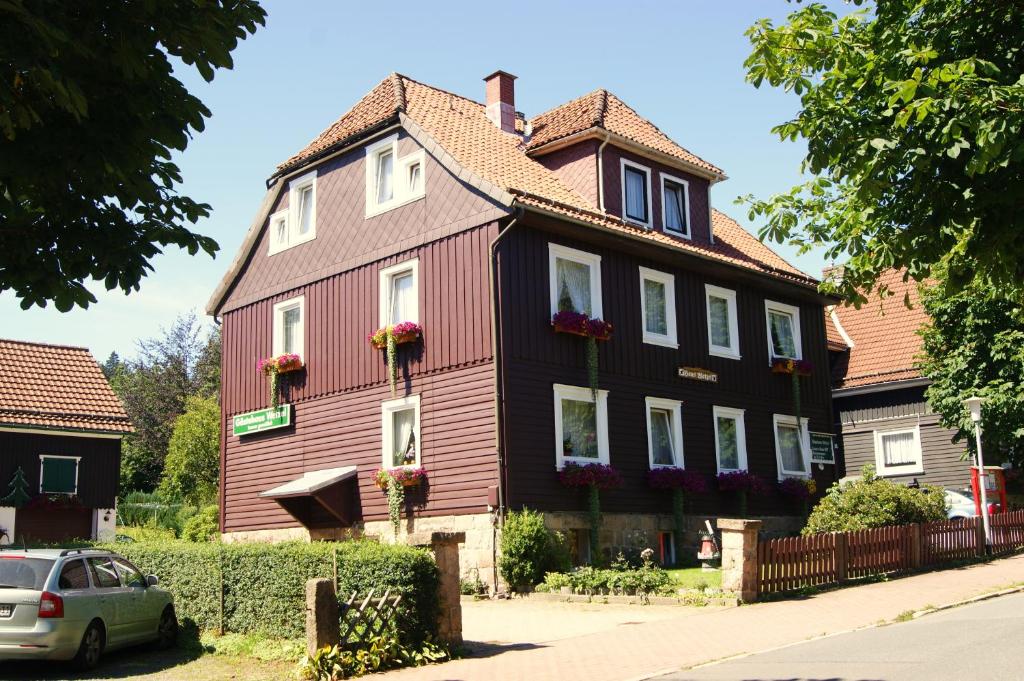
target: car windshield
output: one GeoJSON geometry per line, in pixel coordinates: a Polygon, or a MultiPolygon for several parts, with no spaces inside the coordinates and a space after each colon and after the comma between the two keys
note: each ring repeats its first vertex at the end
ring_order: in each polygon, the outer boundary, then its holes
{"type": "Polygon", "coordinates": [[[52,568],[54,561],[49,559],[33,558],[21,556],[0,556],[0,589],[11,588],[41,590],[52,568]]]}

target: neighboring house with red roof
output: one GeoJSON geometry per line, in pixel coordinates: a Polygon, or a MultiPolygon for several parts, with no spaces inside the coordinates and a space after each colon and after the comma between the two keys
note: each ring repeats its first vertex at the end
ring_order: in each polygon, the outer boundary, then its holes
{"type": "Polygon", "coordinates": [[[929,381],[917,369],[917,358],[922,350],[922,340],[917,332],[929,321],[921,303],[917,283],[912,280],[904,281],[904,271],[893,270],[882,276],[878,283],[891,293],[884,299],[875,291],[858,310],[851,306],[834,306],[826,314],[829,348],[832,356],[834,409],[841,438],[846,477],[859,475],[864,464],[873,464],[878,474],[905,483],[916,481],[959,489],[969,485],[969,463],[964,457],[966,444],[952,442],[956,431],[944,428],[939,424],[940,417],[930,409],[924,394],[929,381]],[[905,296],[912,306],[904,305],[905,296]]]}
{"type": "MultiPolygon", "coordinates": [[[[823,298],[814,279],[792,266],[710,203],[712,186],[727,178],[721,169],[684,149],[612,94],[601,89],[529,119],[514,110],[514,76],[499,71],[486,78],[485,104],[392,73],[305,148],[279,166],[240,250],[206,307],[223,321],[223,408],[222,527],[226,539],[345,536],[354,532],[391,538],[387,500],[375,484],[376,469],[407,465],[426,469],[428,484],[408,490],[401,531],[442,529],[468,532],[463,567],[493,579],[496,529],[506,508],[543,510],[551,526],[573,532],[579,557],[588,554],[584,495],[560,485],[557,473],[566,463],[608,463],[623,473],[624,487],[604,494],[606,548],[671,544],[670,495],[649,488],[647,474],[657,466],[684,466],[706,475],[747,469],[773,481],[786,476],[836,478],[834,469],[810,465],[808,430],[830,433],[832,422],[823,298]],[[567,311],[614,323],[611,340],[596,342],[598,393],[590,390],[586,339],[553,329],[552,316],[567,311]],[[384,352],[366,342],[375,328],[410,321],[423,327],[420,339],[397,348],[398,382],[391,390],[384,352]],[[254,368],[258,360],[286,352],[301,355],[304,369],[282,375],[282,410],[259,414],[269,404],[268,383],[254,368]],[[802,358],[820,368],[802,383],[802,429],[795,421],[791,377],[770,373],[772,356],[802,358]]],[[[692,494],[692,544],[705,517],[735,512],[733,494],[692,494]]],[[[798,503],[770,495],[750,505],[776,529],[797,524],[798,503]]]]}
{"type": "Polygon", "coordinates": [[[118,493],[121,437],[134,429],[120,402],[88,349],[0,339],[0,543],[43,541],[57,542],[72,538],[113,537],[115,523],[115,502],[118,493]]]}

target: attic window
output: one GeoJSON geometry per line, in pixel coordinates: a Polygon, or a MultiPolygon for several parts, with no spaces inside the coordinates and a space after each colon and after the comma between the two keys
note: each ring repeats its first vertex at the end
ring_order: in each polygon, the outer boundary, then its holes
{"type": "Polygon", "coordinates": [[[650,169],[622,158],[621,164],[622,202],[624,219],[648,228],[651,227],[650,169]]]}
{"type": "Polygon", "coordinates": [[[425,155],[422,149],[402,157],[398,156],[398,135],[392,135],[367,147],[366,152],[366,217],[374,216],[423,197],[425,192],[424,163],[425,155]]]}
{"type": "Polygon", "coordinates": [[[289,206],[271,215],[269,219],[269,239],[268,256],[316,238],[316,196],[317,172],[313,171],[292,180],[289,184],[289,206]]]}
{"type": "Polygon", "coordinates": [[[688,182],[679,178],[662,175],[662,215],[664,230],[669,233],[690,239],[688,193],[688,182]]]}

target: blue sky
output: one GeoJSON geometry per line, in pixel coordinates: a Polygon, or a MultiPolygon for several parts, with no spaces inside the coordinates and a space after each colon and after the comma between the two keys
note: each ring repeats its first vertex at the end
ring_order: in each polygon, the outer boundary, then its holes
{"type": "MultiPolygon", "coordinates": [[[[731,2],[521,2],[508,3],[446,2],[343,3],[266,1],[267,25],[235,50],[235,70],[219,72],[209,85],[190,72],[182,77],[214,114],[178,161],[185,178],[181,192],[212,205],[212,215],[196,228],[218,240],[222,249],[216,259],[170,251],[154,260],[155,270],[131,296],[90,285],[100,302],[87,309],[62,314],[53,309],[22,311],[11,293],[0,294],[1,337],[88,346],[101,361],[112,351],[133,356],[136,339],[153,336],[180,314],[193,309],[199,313],[238,248],[263,195],[266,179],[278,163],[306,144],[391,71],[476,99],[483,99],[483,77],[499,68],[517,75],[516,106],[529,117],[601,86],[611,90],[683,146],[724,169],[730,178],[713,189],[713,203],[752,229],[735,197],[749,193],[762,196],[785,190],[798,181],[803,145],[778,141],[770,127],[793,116],[799,103],[795,96],[745,83],[742,63],[750,49],[743,31],[762,15],[781,19],[796,6],[781,0],[735,0],[731,2]]],[[[825,263],[817,253],[796,257],[793,248],[773,246],[803,270],[816,275],[825,263]]]]}

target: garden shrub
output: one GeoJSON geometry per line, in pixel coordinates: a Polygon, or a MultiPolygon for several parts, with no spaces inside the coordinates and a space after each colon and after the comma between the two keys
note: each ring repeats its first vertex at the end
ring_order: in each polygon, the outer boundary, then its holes
{"type": "Polygon", "coordinates": [[[590,566],[581,567],[569,573],[550,572],[546,574],[541,590],[556,592],[566,586],[571,587],[574,593],[589,594],[647,595],[672,592],[672,579],[668,572],[650,560],[652,552],[648,549],[644,552],[641,567],[632,567],[621,552],[608,570],[590,566]]]}
{"type": "Polygon", "coordinates": [[[219,534],[219,505],[212,504],[203,507],[200,511],[184,522],[181,531],[181,540],[192,542],[207,542],[219,534]]]}
{"type": "Polygon", "coordinates": [[[889,526],[946,520],[946,509],[944,491],[939,487],[926,485],[916,489],[876,476],[873,466],[864,466],[861,479],[841,484],[835,483],[814,508],[802,533],[806,535],[824,532],[850,531],[889,526]]]}
{"type": "Polygon", "coordinates": [[[221,589],[223,585],[223,626],[225,631],[289,638],[304,636],[305,610],[305,581],[315,577],[331,577],[336,560],[339,598],[345,600],[354,591],[364,596],[371,589],[382,595],[385,589],[402,596],[402,636],[411,644],[417,644],[434,635],[438,608],[438,571],[432,556],[424,549],[362,541],[332,543],[223,544],[175,542],[114,544],[107,547],[124,555],[145,573],[158,575],[162,585],[173,593],[180,620],[191,619],[202,629],[220,628],[221,589]]]}
{"type": "Polygon", "coordinates": [[[563,571],[569,569],[569,553],[565,537],[560,533],[553,532],[546,527],[542,513],[523,508],[520,512],[513,511],[508,513],[503,524],[501,543],[501,556],[499,560],[499,568],[502,577],[509,586],[517,590],[525,590],[542,581],[546,571],[563,571]]]}

